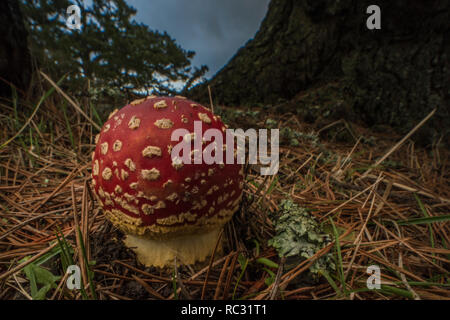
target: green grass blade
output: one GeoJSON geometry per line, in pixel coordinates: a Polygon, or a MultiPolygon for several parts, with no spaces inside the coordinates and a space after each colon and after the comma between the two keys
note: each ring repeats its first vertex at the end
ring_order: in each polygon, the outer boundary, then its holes
{"type": "Polygon", "coordinates": [[[64,115],[65,120],[67,129],[69,136],[69,137],[73,150],[76,150],[73,133],[71,128],[69,119],[67,115],[67,109],[66,102],[65,100],[62,104],[63,115],[64,115]]]}
{"type": "MultiPolygon", "coordinates": [[[[450,283],[445,284],[447,283],[429,282],[424,282],[412,281],[408,281],[408,284],[411,286],[415,286],[428,287],[432,286],[443,287],[450,287],[450,283]]],[[[400,281],[396,281],[398,282],[393,282],[398,285],[402,285],[404,283],[400,281]]]]}
{"type": "MultiPolygon", "coordinates": [[[[61,255],[64,272],[66,273],[69,265],[75,265],[72,255],[73,251],[73,249],[69,244],[65,238],[64,235],[58,227],[57,239],[62,251],[62,255],[61,255]],[[60,234],[62,238],[60,238],[58,234],[60,234]],[[63,256],[65,261],[63,263],[63,256]]],[[[89,300],[89,297],[88,297],[84,288],[84,284],[81,280],[81,285],[80,292],[84,300],[89,300]]]]}
{"type": "Polygon", "coordinates": [[[63,268],[63,270],[65,273],[69,265],[71,265],[69,255],[67,251],[65,246],[59,236],[59,233],[56,233],[56,238],[59,246],[61,250],[61,260],[63,268]]]}
{"type": "MultiPolygon", "coordinates": [[[[418,194],[414,193],[414,196],[423,214],[426,218],[430,218],[430,215],[429,215],[420,199],[417,195],[418,194]]],[[[428,227],[430,235],[430,243],[432,248],[435,248],[435,239],[432,226],[431,225],[429,222],[428,227]]],[[[436,263],[436,261],[437,260],[433,259],[433,262],[436,263]]],[[[434,255],[436,254],[432,253],[433,256],[436,256],[434,255]]]]}
{"type": "Polygon", "coordinates": [[[406,290],[390,286],[386,285],[381,285],[381,287],[380,291],[387,294],[392,294],[400,296],[407,298],[412,299],[414,298],[412,293],[406,290]]]}
{"type": "Polygon", "coordinates": [[[92,114],[93,112],[95,119],[96,117],[97,122],[99,125],[100,126],[104,125],[103,124],[103,122],[100,117],[98,113],[96,108],[95,107],[91,102],[90,105],[90,106],[92,110],[92,114]]]}
{"type": "Polygon", "coordinates": [[[173,289],[174,299],[177,300],[178,300],[177,283],[175,273],[175,269],[172,273],[172,281],[173,289]]]}
{"type": "Polygon", "coordinates": [[[248,265],[249,259],[246,259],[238,278],[235,285],[232,296],[232,300],[235,300],[235,296],[237,289],[238,285],[242,279],[243,276],[245,272],[248,265]]]}
{"type": "Polygon", "coordinates": [[[256,262],[264,265],[270,268],[278,268],[279,266],[278,264],[266,258],[262,257],[257,259],[256,258],[256,262]]]}
{"type": "Polygon", "coordinates": [[[17,101],[18,99],[17,92],[14,86],[11,86],[12,94],[12,98],[14,114],[14,130],[17,130],[19,127],[19,120],[17,106],[17,101]]]}
{"type": "Polygon", "coordinates": [[[275,187],[278,181],[278,176],[276,176],[273,180],[266,193],[266,195],[270,195],[275,187]]]}
{"type": "Polygon", "coordinates": [[[345,283],[345,279],[343,267],[343,262],[342,258],[341,249],[339,238],[339,234],[337,229],[332,218],[330,217],[329,219],[332,226],[335,239],[335,246],[337,254],[339,275],[342,287],[343,290],[345,295],[347,296],[347,291],[345,283]]]}
{"type": "Polygon", "coordinates": [[[418,218],[401,221],[396,222],[399,225],[404,225],[423,224],[427,224],[439,222],[445,222],[450,221],[450,215],[439,215],[441,216],[437,216],[422,218],[418,218]]]}
{"type": "Polygon", "coordinates": [[[255,243],[255,256],[259,256],[260,252],[260,246],[259,242],[255,239],[253,239],[253,243],[255,243]]]}
{"type": "Polygon", "coordinates": [[[327,271],[325,270],[319,270],[319,273],[324,276],[331,286],[335,291],[337,295],[337,296],[341,296],[342,294],[341,290],[338,287],[335,282],[331,277],[327,271]]]}
{"type": "MultiPolygon", "coordinates": [[[[411,299],[413,299],[413,294],[410,292],[406,290],[386,285],[381,285],[381,289],[375,289],[362,288],[354,289],[350,290],[350,292],[357,293],[366,292],[377,291],[383,294],[391,296],[395,295],[406,298],[411,299]]],[[[404,284],[400,282],[399,284],[404,284]]]]}
{"type": "Polygon", "coordinates": [[[85,266],[87,273],[91,295],[92,295],[93,299],[97,300],[97,297],[93,281],[93,272],[91,271],[89,262],[87,258],[86,252],[82,235],[82,234],[78,225],[77,227],[77,231],[79,236],[80,241],[80,245],[85,266]]]}
{"type": "Polygon", "coordinates": [[[265,283],[268,287],[269,286],[273,283],[274,283],[276,276],[276,274],[271,270],[267,268],[263,268],[264,271],[268,273],[269,277],[265,279],[265,283]]]}
{"type": "Polygon", "coordinates": [[[33,263],[38,266],[39,266],[43,264],[51,259],[56,256],[61,254],[62,253],[61,248],[57,246],[58,247],[55,247],[47,253],[42,256],[37,260],[33,263]]]}

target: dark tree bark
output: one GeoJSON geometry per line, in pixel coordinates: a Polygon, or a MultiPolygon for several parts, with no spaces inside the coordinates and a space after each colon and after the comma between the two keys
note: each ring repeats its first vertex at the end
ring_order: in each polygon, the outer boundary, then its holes
{"type": "Polygon", "coordinates": [[[11,88],[10,83],[20,90],[26,90],[30,82],[32,72],[30,55],[27,40],[28,33],[25,27],[19,4],[17,0],[2,0],[0,3],[0,97],[11,98],[11,88]]]}
{"type": "Polygon", "coordinates": [[[430,125],[421,132],[428,136],[434,131],[439,135],[448,133],[450,126],[449,108],[450,52],[449,35],[450,1],[364,0],[272,0],[267,15],[254,39],[250,40],[210,82],[196,87],[191,92],[191,96],[203,102],[209,101],[206,86],[210,85],[217,103],[228,105],[246,105],[260,103],[283,106],[279,110],[296,111],[307,119],[315,121],[320,118],[334,119],[343,117],[350,120],[363,120],[367,125],[384,124],[396,127],[402,133],[410,129],[434,108],[439,108],[430,125]],[[370,4],[377,4],[381,9],[381,30],[369,30],[366,26],[366,21],[370,15],[365,12],[370,4]]]}

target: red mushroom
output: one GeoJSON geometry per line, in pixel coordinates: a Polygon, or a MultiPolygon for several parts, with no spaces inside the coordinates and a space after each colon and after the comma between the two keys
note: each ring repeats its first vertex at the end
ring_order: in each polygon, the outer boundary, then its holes
{"type": "Polygon", "coordinates": [[[176,257],[181,263],[190,264],[204,260],[212,252],[217,240],[220,230],[238,208],[242,194],[243,182],[242,164],[209,164],[186,164],[171,160],[171,150],[178,142],[171,141],[172,131],[179,128],[187,129],[191,134],[194,130],[194,121],[202,121],[202,135],[209,128],[219,129],[225,144],[225,126],[218,116],[199,104],[182,97],[150,97],[132,102],[120,110],[115,110],[103,127],[97,139],[97,145],[93,155],[92,183],[99,202],[109,220],[126,234],[125,244],[135,251],[140,262],[147,266],[166,266],[176,257]]]}

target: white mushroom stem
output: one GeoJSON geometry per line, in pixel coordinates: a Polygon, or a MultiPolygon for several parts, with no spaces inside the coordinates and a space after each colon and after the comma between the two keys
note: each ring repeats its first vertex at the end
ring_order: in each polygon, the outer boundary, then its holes
{"type": "MultiPolygon", "coordinates": [[[[172,264],[175,258],[182,264],[192,264],[204,261],[208,256],[212,254],[218,240],[220,229],[215,229],[207,233],[184,236],[166,240],[151,240],[131,235],[127,235],[124,241],[125,245],[133,250],[136,254],[139,262],[147,266],[151,266],[163,267],[172,264]]],[[[218,248],[222,248],[219,244],[218,248]]]]}

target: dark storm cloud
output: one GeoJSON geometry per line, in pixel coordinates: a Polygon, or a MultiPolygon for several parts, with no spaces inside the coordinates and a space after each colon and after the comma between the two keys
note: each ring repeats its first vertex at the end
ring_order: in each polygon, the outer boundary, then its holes
{"type": "Polygon", "coordinates": [[[211,69],[206,77],[212,76],[229,61],[239,48],[255,35],[267,11],[269,0],[127,0],[129,4],[137,9],[136,21],[145,23],[152,29],[167,31],[170,36],[176,39],[177,43],[187,50],[192,50],[196,52],[193,64],[197,66],[205,64],[211,69]]]}

